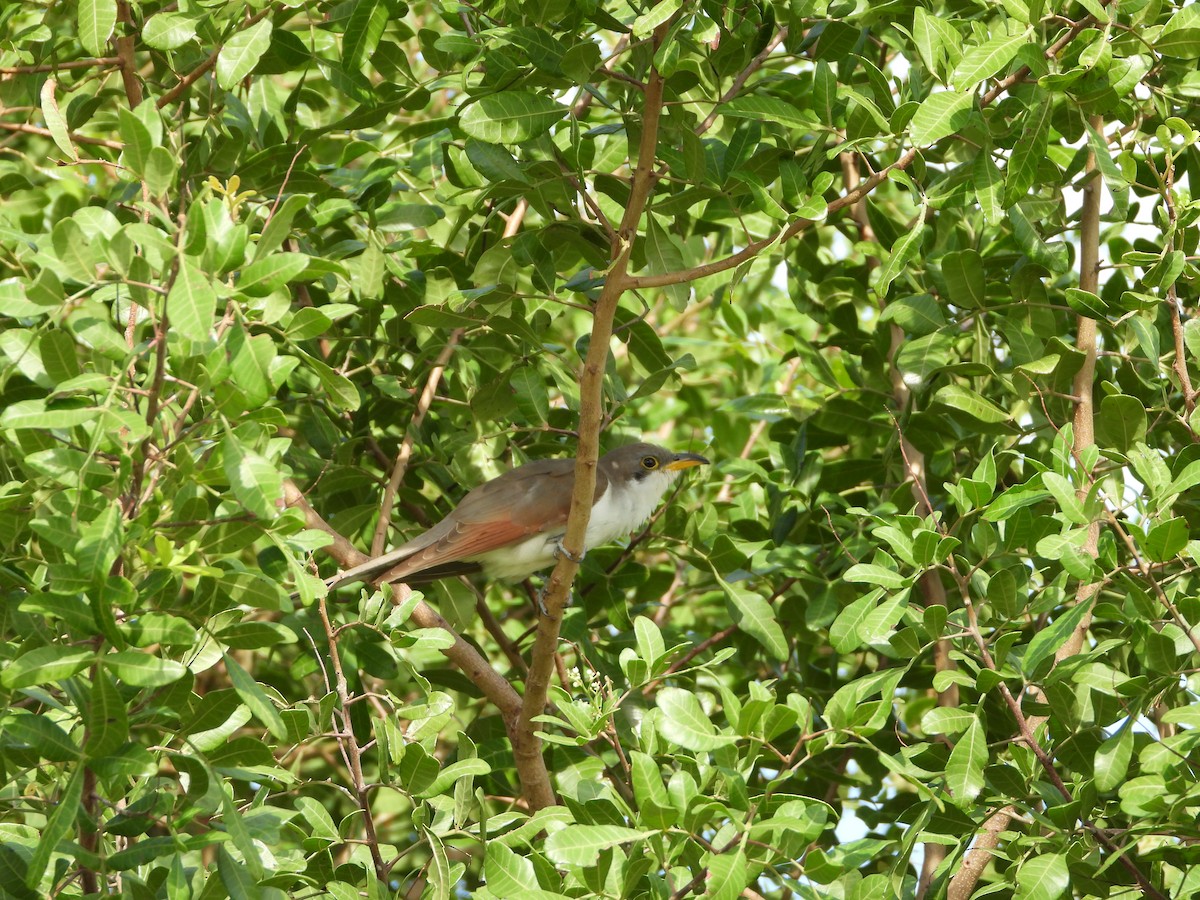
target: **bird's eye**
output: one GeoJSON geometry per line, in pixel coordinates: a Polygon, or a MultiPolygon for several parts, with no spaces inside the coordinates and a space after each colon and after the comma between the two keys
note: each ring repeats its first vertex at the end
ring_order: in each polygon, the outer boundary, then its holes
{"type": "Polygon", "coordinates": [[[647,456],[642,459],[641,463],[644,468],[650,470],[658,468],[659,462],[655,456],[647,456]]]}

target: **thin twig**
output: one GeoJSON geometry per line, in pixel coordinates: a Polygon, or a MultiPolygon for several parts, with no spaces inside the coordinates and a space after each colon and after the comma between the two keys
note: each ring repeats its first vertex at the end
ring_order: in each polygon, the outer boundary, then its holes
{"type": "Polygon", "coordinates": [[[695,130],[696,135],[701,135],[708,131],[721,113],[721,106],[727,103],[738,95],[751,75],[759,69],[778,46],[786,40],[788,33],[788,26],[783,26],[768,43],[747,65],[733,80],[730,87],[721,97],[714,108],[695,130]]]}
{"type": "Polygon", "coordinates": [[[362,771],[362,750],[355,735],[350,713],[351,699],[339,649],[339,631],[335,629],[328,614],[326,598],[321,596],[318,600],[318,611],[326,636],[330,663],[334,672],[335,688],[339,701],[338,713],[341,724],[336,737],[353,782],[356,802],[363,815],[363,828],[377,878],[386,882],[387,870],[381,854],[369,797],[369,791],[362,771]]]}
{"type": "MultiPolygon", "coordinates": [[[[76,143],[99,146],[118,151],[123,150],[124,146],[121,142],[103,138],[97,138],[72,132],[68,135],[72,141],[76,143]]],[[[33,134],[53,138],[52,134],[48,129],[26,123],[0,122],[0,129],[13,132],[33,134]]],[[[0,116],[8,111],[0,108],[0,116]]]]}
{"type": "Polygon", "coordinates": [[[103,66],[119,65],[122,60],[118,57],[100,57],[89,59],[67,61],[59,63],[55,63],[8,67],[0,67],[0,76],[8,76],[43,73],[103,66]]]}
{"type": "Polygon", "coordinates": [[[415,439],[434,398],[443,373],[463,333],[460,327],[450,334],[427,378],[402,441],[381,502],[380,512],[371,544],[371,556],[376,557],[383,553],[386,541],[396,494],[409,466],[415,439]]]}

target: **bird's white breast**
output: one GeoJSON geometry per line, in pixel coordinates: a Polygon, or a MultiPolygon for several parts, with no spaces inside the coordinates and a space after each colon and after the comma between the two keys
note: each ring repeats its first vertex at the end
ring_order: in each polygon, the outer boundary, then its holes
{"type": "MultiPolygon", "coordinates": [[[[584,553],[598,546],[626,536],[650,517],[676,473],[667,471],[651,472],[640,481],[628,481],[618,488],[613,482],[593,506],[585,536],[584,553]]],[[[565,532],[565,527],[551,532],[534,536],[505,548],[480,554],[472,559],[482,563],[488,577],[498,579],[521,579],[556,563],[555,551],[565,532]]]]}
{"type": "Polygon", "coordinates": [[[598,502],[594,504],[585,537],[585,551],[627,535],[646,521],[654,511],[672,480],[673,473],[665,471],[650,472],[640,481],[626,481],[619,487],[612,482],[598,502]]]}

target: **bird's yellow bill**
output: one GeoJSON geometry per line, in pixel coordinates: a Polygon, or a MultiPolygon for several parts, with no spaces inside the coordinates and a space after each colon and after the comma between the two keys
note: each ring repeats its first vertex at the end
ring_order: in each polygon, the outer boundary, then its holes
{"type": "Polygon", "coordinates": [[[695,455],[688,455],[671,461],[664,467],[668,470],[675,471],[697,466],[707,464],[708,460],[701,456],[695,455]]]}

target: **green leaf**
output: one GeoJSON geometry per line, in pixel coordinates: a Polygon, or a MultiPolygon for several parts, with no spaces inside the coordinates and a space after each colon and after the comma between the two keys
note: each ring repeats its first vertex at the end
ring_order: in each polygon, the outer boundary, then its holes
{"type": "Polygon", "coordinates": [[[975,714],[969,710],[955,707],[935,707],[924,714],[921,720],[921,729],[930,734],[957,734],[978,723],[975,714]]]}
{"type": "Polygon", "coordinates": [[[1073,311],[1082,316],[1102,321],[1109,317],[1109,308],[1096,293],[1076,288],[1069,288],[1063,293],[1068,305],[1073,311]]]}
{"type": "Polygon", "coordinates": [[[96,673],[86,711],[85,720],[87,737],[83,748],[86,755],[93,759],[110,755],[129,739],[129,718],[124,701],[114,682],[105,671],[101,670],[96,673]]]}
{"type": "Polygon", "coordinates": [[[985,730],[976,716],[956,743],[949,757],[946,767],[947,783],[956,803],[961,806],[969,806],[982,789],[985,783],[983,771],[988,759],[988,750],[985,730]]]}
{"type": "Polygon", "coordinates": [[[112,35],[117,17],[117,0],[79,0],[77,14],[79,40],[88,53],[96,57],[107,56],[106,51],[109,39],[112,35]]]}
{"type": "Polygon", "coordinates": [[[43,715],[32,714],[24,711],[11,711],[0,724],[0,746],[17,747],[33,750],[42,758],[52,762],[64,762],[79,759],[80,749],[63,729],[43,715]]]}
{"type": "Polygon", "coordinates": [[[286,740],[289,734],[278,710],[259,685],[229,654],[221,654],[234,689],[250,711],[271,733],[277,740],[286,740]]]}
{"type": "Polygon", "coordinates": [[[830,627],[829,634],[830,645],[839,653],[850,653],[861,645],[860,628],[866,618],[876,607],[883,594],[877,590],[856,599],[841,610],[830,627]]]}
{"type": "Polygon", "coordinates": [[[980,208],[988,225],[993,226],[999,223],[1003,217],[1001,198],[1001,192],[1003,185],[1003,177],[991,157],[990,153],[985,150],[977,153],[972,168],[972,181],[980,208]]]}
{"type": "Polygon", "coordinates": [[[880,270],[875,288],[881,297],[886,295],[892,283],[906,266],[915,258],[920,250],[925,230],[924,221],[928,208],[924,199],[916,216],[914,227],[907,230],[893,246],[887,260],[880,270]]]}
{"type": "Polygon", "coordinates": [[[1189,535],[1189,528],[1186,520],[1180,517],[1175,517],[1159,523],[1150,528],[1144,540],[1139,542],[1152,562],[1168,562],[1173,560],[1182,552],[1188,541],[1189,535]]]}
{"type": "Polygon", "coordinates": [[[909,593],[907,589],[888,597],[865,617],[858,630],[861,641],[866,644],[881,644],[886,642],[908,607],[909,593]]]}
{"type": "Polygon", "coordinates": [[[217,298],[209,279],[193,263],[189,257],[181,260],[174,283],[168,293],[167,308],[172,328],[182,336],[195,340],[204,340],[212,330],[217,298]]]}
{"type": "Polygon", "coordinates": [[[938,370],[950,364],[953,357],[954,343],[950,335],[940,331],[904,342],[895,356],[895,367],[908,379],[914,378],[923,381],[927,380],[938,370]]]}
{"type": "Polygon", "coordinates": [[[1134,444],[1146,438],[1148,422],[1146,408],[1137,398],[1121,394],[1111,394],[1102,398],[1095,426],[1097,440],[1103,447],[1111,447],[1122,453],[1128,452],[1134,444]]]}
{"type": "Polygon", "coordinates": [[[927,146],[964,129],[974,113],[974,95],[969,92],[944,91],[932,94],[923,101],[911,121],[909,127],[911,140],[917,146],[927,146]]]}
{"type": "Polygon", "coordinates": [[[853,565],[842,575],[847,582],[874,584],[887,589],[897,589],[905,587],[908,583],[908,579],[896,571],[877,564],[858,563],[853,565]]]}
{"type": "Polygon", "coordinates": [[[277,252],[258,258],[241,272],[236,284],[237,290],[248,297],[263,297],[280,288],[300,275],[308,266],[309,257],[305,254],[293,252],[277,252]]]}
{"type": "Polygon", "coordinates": [[[507,846],[496,841],[490,841],[487,845],[484,866],[484,873],[489,890],[495,895],[501,897],[520,897],[528,892],[541,890],[532,861],[528,856],[519,855],[507,846]]]}
{"type": "Polygon", "coordinates": [[[27,429],[65,429],[90,422],[98,416],[99,410],[93,407],[67,407],[47,409],[45,400],[18,400],[0,412],[0,426],[16,430],[27,429]]]}
{"type": "Polygon", "coordinates": [[[634,19],[631,30],[635,38],[644,39],[651,35],[657,27],[672,18],[682,5],[682,0],[660,0],[634,19]]]}
{"type": "Polygon", "coordinates": [[[42,84],[41,95],[41,110],[47,129],[55,143],[69,159],[74,161],[79,159],[78,154],[70,137],[66,121],[59,108],[55,94],[57,85],[56,79],[49,78],[42,84]]]}
{"type": "Polygon", "coordinates": [[[657,764],[650,755],[637,751],[631,751],[629,755],[631,766],[634,797],[637,802],[639,814],[638,823],[649,828],[666,829],[675,824],[678,814],[671,802],[657,764]]]}
{"type": "Polygon", "coordinates": [[[655,833],[613,825],[568,825],[550,835],[545,841],[545,852],[551,861],[561,866],[594,866],[601,850],[638,840],[655,833]]]}
{"type": "Polygon", "coordinates": [[[1008,421],[1010,417],[1009,413],[997,406],[991,401],[974,391],[956,384],[948,384],[938,389],[933,396],[934,400],[975,419],[988,424],[996,424],[1008,421]]]}
{"type": "Polygon", "coordinates": [[[735,852],[711,853],[706,861],[708,872],[706,879],[704,896],[713,900],[735,900],[742,896],[752,877],[748,866],[744,848],[739,845],[735,852]]]}
{"type": "Polygon", "coordinates": [[[282,643],[295,643],[297,639],[295,633],[283,625],[275,622],[257,621],[242,621],[220,630],[214,636],[218,642],[231,649],[257,649],[276,645],[282,643]]]}
{"type": "Polygon", "coordinates": [[[914,42],[921,58],[929,72],[936,77],[943,78],[946,68],[954,66],[961,57],[962,37],[949,22],[919,6],[914,9],[913,30],[914,42]]]}
{"type": "Polygon", "coordinates": [[[364,59],[368,58],[374,53],[387,26],[389,16],[387,6],[379,0],[357,0],[346,26],[342,48],[342,63],[347,69],[356,70],[360,68],[364,59]]]}
{"type": "Polygon", "coordinates": [[[276,209],[264,227],[255,247],[254,260],[256,262],[267,257],[282,245],[290,233],[294,220],[299,213],[309,207],[312,201],[306,194],[292,194],[276,209]]]}
{"type": "Polygon", "coordinates": [[[529,184],[520,163],[504,147],[496,144],[470,139],[466,143],[465,152],[470,163],[487,179],[494,182],[508,181],[520,184],[529,184]]]}
{"type": "Polygon", "coordinates": [[[1067,892],[1070,886],[1070,875],[1065,854],[1052,853],[1035,856],[1023,862],[1017,872],[1017,885],[1013,900],[1056,900],[1067,892]]]}
{"type": "Polygon", "coordinates": [[[52,856],[60,844],[71,835],[76,819],[81,811],[85,766],[76,766],[53,807],[30,858],[25,878],[25,885],[30,888],[38,888],[52,856]]]}
{"type": "Polygon", "coordinates": [[[1077,496],[1074,486],[1065,478],[1055,473],[1047,472],[1042,475],[1043,484],[1055,499],[1068,521],[1074,524],[1087,524],[1089,520],[1077,496]]]}
{"type": "Polygon", "coordinates": [[[327,365],[299,348],[293,348],[292,352],[303,360],[317,377],[323,388],[340,408],[347,411],[357,410],[361,403],[361,398],[354,383],[327,365]]]}
{"type": "Polygon", "coordinates": [[[713,750],[731,743],[736,739],[732,735],[720,734],[703,710],[695,694],[678,688],[666,687],[659,691],[656,698],[657,706],[663,715],[659,727],[661,732],[675,743],[687,749],[698,751],[713,750]]]}
{"type": "Polygon", "coordinates": [[[218,85],[225,90],[231,90],[244,78],[251,73],[271,44],[272,24],[268,17],[233,35],[221,49],[216,65],[216,77],[218,85]]]}
{"type": "Polygon", "coordinates": [[[1066,244],[1062,241],[1048,243],[1042,238],[1037,228],[1018,204],[1007,208],[1007,214],[1012,227],[1012,234],[1018,245],[1031,260],[1056,274],[1064,272],[1069,268],[1070,256],[1066,244]]]}
{"type": "Polygon", "coordinates": [[[164,196],[173,185],[178,169],[178,161],[166,147],[156,146],[151,149],[147,158],[143,175],[146,186],[151,195],[157,198],[164,196]]]}
{"type": "Polygon", "coordinates": [[[1024,199],[1037,180],[1039,166],[1045,157],[1048,144],[1050,123],[1053,105],[1049,96],[1041,93],[1037,106],[1025,113],[1025,125],[1021,137],[1014,146],[1005,174],[1005,180],[1003,206],[1010,207],[1024,199]]]}
{"type": "Polygon", "coordinates": [[[946,284],[950,300],[954,305],[964,309],[979,309],[985,307],[985,288],[983,260],[978,252],[972,249],[947,253],[941,259],[941,268],[946,284]]]}
{"type": "Polygon", "coordinates": [[[777,122],[786,126],[807,129],[815,124],[814,117],[785,101],[770,97],[748,94],[734,98],[719,107],[720,114],[727,117],[758,120],[766,123],[777,122]]]}
{"type": "Polygon", "coordinates": [[[146,19],[141,31],[141,38],[149,46],[158,50],[175,50],[195,38],[198,19],[196,15],[174,12],[160,12],[146,19]]]}
{"type": "Polygon", "coordinates": [[[259,518],[270,520],[276,518],[283,509],[283,489],[282,478],[276,466],[256,452],[243,446],[233,435],[229,435],[221,443],[225,473],[235,496],[245,508],[259,518]]]}
{"type": "Polygon", "coordinates": [[[263,894],[249,868],[231,854],[223,843],[217,849],[217,868],[221,883],[231,900],[260,900],[263,894]]]}
{"type": "Polygon", "coordinates": [[[763,597],[736,584],[728,583],[714,572],[730,604],[733,614],[733,618],[743,632],[752,636],[776,659],[783,661],[788,658],[789,646],[782,628],[777,620],[774,608],[763,597]]]}
{"type": "Polygon", "coordinates": [[[1117,735],[1104,741],[1095,752],[1094,764],[1095,786],[1101,793],[1113,791],[1126,780],[1133,750],[1133,728],[1123,727],[1117,735]]]}
{"type": "Polygon", "coordinates": [[[1200,58],[1200,7],[1185,2],[1174,14],[1163,28],[1154,44],[1155,49],[1163,55],[1177,58],[1190,59],[1200,58]]]}
{"type": "Polygon", "coordinates": [[[1157,496],[1164,492],[1171,481],[1170,471],[1160,454],[1142,442],[1135,442],[1134,446],[1128,451],[1127,455],[1133,465],[1138,478],[1150,491],[1153,496],[1157,496]]]}
{"type": "MultiPolygon", "coordinates": [[[[667,274],[683,270],[686,266],[681,248],[677,244],[675,238],[658,225],[654,217],[650,216],[647,220],[644,246],[646,257],[647,271],[651,274],[667,274]]],[[[665,286],[664,291],[678,310],[682,309],[690,299],[691,289],[687,282],[665,286]]]]}
{"type": "Polygon", "coordinates": [[[157,687],[172,683],[185,676],[188,670],[183,664],[173,660],[160,658],[151,654],[130,650],[106,655],[102,659],[105,666],[110,669],[116,677],[127,684],[142,687],[157,687]]]}
{"type": "Polygon", "coordinates": [[[880,321],[886,322],[892,321],[911,334],[918,336],[929,334],[944,326],[947,320],[935,298],[928,293],[890,300],[880,316],[880,321]]]}
{"type": "Polygon", "coordinates": [[[1087,127],[1089,144],[1092,149],[1097,166],[1103,175],[1113,200],[1113,217],[1124,220],[1129,209],[1131,186],[1114,159],[1114,155],[1105,138],[1089,121],[1087,127]]]}
{"type": "Polygon", "coordinates": [[[506,91],[485,96],[467,106],[459,118],[459,125],[467,135],[482,141],[499,144],[514,144],[527,141],[546,132],[568,112],[567,108],[547,97],[529,92],[517,91],[506,91]]]}
{"type": "Polygon", "coordinates": [[[1050,625],[1037,631],[1025,650],[1021,660],[1021,669],[1031,677],[1037,672],[1043,662],[1052,657],[1059,648],[1063,646],[1087,614],[1092,605],[1087,602],[1081,602],[1073,605],[1064,612],[1059,614],[1050,625]]]}
{"type": "Polygon", "coordinates": [[[0,684],[9,689],[18,689],[38,685],[44,685],[71,677],[93,662],[96,655],[89,649],[79,649],[57,645],[47,645],[27,652],[6,663],[0,672],[0,684]]]}
{"type": "Polygon", "coordinates": [[[1010,36],[999,35],[991,38],[981,45],[967,49],[955,70],[952,79],[953,86],[960,91],[969,91],[981,82],[998,73],[1012,61],[1021,47],[1028,43],[1028,37],[1025,32],[1010,36]]]}

